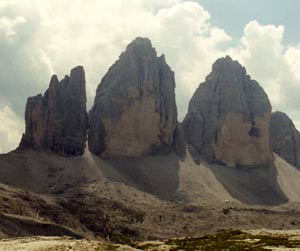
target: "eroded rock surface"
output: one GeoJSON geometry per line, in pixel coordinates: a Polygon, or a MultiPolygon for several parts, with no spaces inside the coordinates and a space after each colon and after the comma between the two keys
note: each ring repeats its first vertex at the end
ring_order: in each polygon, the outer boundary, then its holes
{"type": "Polygon", "coordinates": [[[122,156],[131,157],[140,156],[148,154],[169,152],[172,149],[173,137],[177,124],[177,111],[175,101],[175,86],[174,73],[166,63],[164,56],[158,57],[155,50],[152,46],[150,40],[146,38],[136,38],[133,42],[128,45],[126,51],[121,54],[119,58],[103,78],[97,90],[94,104],[90,112],[89,147],[90,151],[97,155],[104,157],[117,157],[122,156]]]}
{"type": "Polygon", "coordinates": [[[256,81],[251,79],[244,68],[236,61],[228,57],[219,59],[213,64],[212,71],[207,77],[205,82],[200,85],[193,96],[189,104],[189,109],[183,123],[187,141],[203,159],[211,163],[215,162],[233,166],[239,165],[252,166],[270,164],[273,160],[272,152],[270,148],[269,129],[269,122],[271,110],[271,106],[266,94],[256,81]]]}
{"type": "Polygon", "coordinates": [[[275,112],[271,114],[270,121],[270,131],[272,150],[277,154],[284,159],[289,163],[294,166],[300,168],[300,133],[296,128],[293,122],[285,113],[279,112],[275,112]]]}
{"type": "Polygon", "coordinates": [[[43,96],[40,94],[36,96],[28,98],[25,113],[25,120],[26,128],[20,144],[21,147],[26,147],[45,148],[66,155],[79,155],[83,154],[85,146],[88,122],[86,107],[85,75],[83,67],[79,66],[71,70],[70,76],[65,76],[64,80],[59,81],[55,74],[51,79],[49,87],[43,96]]]}

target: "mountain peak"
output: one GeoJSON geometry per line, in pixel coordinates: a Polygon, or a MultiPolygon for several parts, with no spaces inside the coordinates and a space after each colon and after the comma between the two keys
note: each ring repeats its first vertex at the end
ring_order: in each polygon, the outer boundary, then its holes
{"type": "Polygon", "coordinates": [[[44,96],[38,95],[28,99],[25,112],[25,133],[21,140],[20,146],[22,147],[45,148],[64,155],[79,155],[83,154],[86,140],[87,122],[86,104],[85,83],[85,79],[83,66],[73,68],[69,78],[67,75],[60,83],[56,75],[52,75],[49,86],[44,96]]]}
{"type": "Polygon", "coordinates": [[[71,71],[70,76],[72,79],[72,76],[76,78],[82,78],[85,74],[83,66],[78,66],[74,67],[71,71]]]}
{"type": "Polygon", "coordinates": [[[132,42],[131,44],[139,45],[143,45],[152,47],[151,40],[149,38],[145,37],[136,37],[132,42]]]}
{"type": "Polygon", "coordinates": [[[213,64],[212,71],[204,83],[200,84],[189,104],[189,110],[184,121],[184,126],[188,141],[201,156],[207,161],[213,163],[221,163],[228,165],[256,166],[270,164],[273,160],[269,138],[269,119],[271,111],[271,106],[266,94],[256,81],[252,80],[246,74],[245,68],[228,56],[219,59],[213,64]]]}
{"type": "Polygon", "coordinates": [[[216,60],[212,67],[212,74],[215,75],[225,75],[230,76],[238,74],[241,75],[246,75],[246,70],[237,60],[233,60],[230,56],[227,55],[226,57],[223,57],[216,60]]]}
{"type": "Polygon", "coordinates": [[[122,53],[120,57],[127,55],[131,56],[130,55],[132,54],[137,56],[138,57],[153,57],[153,58],[157,56],[156,50],[154,49],[150,40],[151,39],[146,38],[138,37],[135,39],[129,44],[128,45],[124,53],[122,53]]]}
{"type": "Polygon", "coordinates": [[[49,85],[49,87],[50,89],[55,87],[59,85],[59,81],[57,75],[53,75],[51,78],[49,85]]]}
{"type": "Polygon", "coordinates": [[[97,155],[110,157],[117,156],[140,156],[155,153],[170,151],[172,147],[174,131],[177,125],[177,111],[175,101],[175,83],[174,74],[164,60],[164,57],[159,58],[149,39],[138,37],[128,45],[126,51],[122,53],[118,61],[114,64],[103,78],[97,90],[95,101],[90,113],[89,146],[90,150],[97,155]]]}

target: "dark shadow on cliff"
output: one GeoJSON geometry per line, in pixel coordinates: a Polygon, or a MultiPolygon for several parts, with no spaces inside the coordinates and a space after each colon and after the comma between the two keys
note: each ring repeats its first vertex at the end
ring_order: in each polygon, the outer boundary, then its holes
{"type": "Polygon", "coordinates": [[[252,205],[261,205],[270,206],[279,205],[287,202],[288,199],[281,189],[277,181],[277,175],[278,175],[276,167],[273,165],[268,166],[248,167],[231,167],[220,165],[206,165],[213,173],[217,179],[230,194],[234,198],[244,203],[252,205]]]}
{"type": "Polygon", "coordinates": [[[105,177],[113,181],[122,182],[130,186],[136,187],[138,189],[154,195],[163,200],[176,200],[177,196],[176,192],[179,185],[179,164],[178,157],[173,153],[166,155],[159,155],[135,158],[123,158],[105,161],[109,166],[105,168],[102,167],[101,170],[105,177]],[[115,170],[111,170],[112,167],[115,170]]]}

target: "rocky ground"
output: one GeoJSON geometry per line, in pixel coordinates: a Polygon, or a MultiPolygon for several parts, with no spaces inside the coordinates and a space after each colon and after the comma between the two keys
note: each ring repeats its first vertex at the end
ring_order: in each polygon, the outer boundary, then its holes
{"type": "Polygon", "coordinates": [[[160,200],[146,193],[142,193],[133,188],[125,189],[126,185],[113,184],[108,182],[103,183],[92,183],[81,188],[68,193],[61,197],[46,195],[39,195],[26,191],[5,186],[0,186],[0,236],[4,238],[40,235],[51,236],[70,236],[74,238],[80,238],[104,240],[109,240],[115,243],[122,243],[131,244],[136,241],[165,239],[175,237],[196,236],[215,233],[227,229],[262,229],[260,228],[283,230],[291,229],[295,230],[300,229],[300,203],[288,203],[278,206],[252,206],[230,201],[211,204],[205,203],[168,202],[160,200]]]}
{"type": "Polygon", "coordinates": [[[87,152],[83,157],[65,158],[48,152],[28,151],[18,151],[1,157],[0,173],[1,181],[10,185],[0,185],[0,239],[39,236],[68,236],[72,238],[132,245],[136,242],[181,238],[189,236],[197,237],[225,230],[239,229],[248,230],[254,229],[293,230],[300,229],[300,205],[298,192],[300,188],[298,171],[277,157],[274,169],[239,169],[220,166],[196,165],[188,154],[183,162],[174,155],[145,157],[147,158],[103,161],[87,152]]]}
{"type": "Polygon", "coordinates": [[[83,250],[92,251],[132,251],[143,250],[150,251],[159,250],[174,251],[181,250],[185,251],[202,250],[212,251],[217,250],[254,250],[252,251],[274,250],[281,251],[296,250],[300,249],[300,232],[259,230],[253,231],[247,231],[233,230],[231,231],[224,231],[211,235],[207,235],[200,237],[174,238],[166,240],[156,241],[137,242],[130,245],[113,244],[92,240],[82,239],[78,240],[67,237],[34,237],[5,239],[0,241],[0,250],[11,251],[55,251],[79,251],[83,250]]]}

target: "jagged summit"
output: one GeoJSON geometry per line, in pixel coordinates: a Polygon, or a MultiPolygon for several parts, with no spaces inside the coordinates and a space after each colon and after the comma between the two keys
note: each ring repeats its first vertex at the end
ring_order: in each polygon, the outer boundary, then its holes
{"type": "Polygon", "coordinates": [[[219,59],[213,64],[212,71],[207,77],[205,82],[200,85],[193,96],[189,104],[188,113],[184,120],[184,126],[188,143],[207,161],[221,163],[228,165],[241,165],[252,166],[272,163],[273,159],[272,153],[270,149],[269,134],[269,119],[271,111],[271,106],[266,94],[256,81],[252,80],[244,68],[236,61],[227,56],[227,57],[219,59]]]}
{"type": "Polygon", "coordinates": [[[85,74],[82,66],[78,66],[71,70],[71,74],[59,82],[58,78],[55,74],[51,78],[49,86],[43,97],[41,94],[28,98],[25,113],[25,120],[26,128],[20,144],[21,147],[45,148],[66,155],[78,155],[83,154],[86,140],[87,124],[86,102],[85,79],[85,74]]]}
{"type": "Polygon", "coordinates": [[[49,86],[50,90],[52,88],[56,88],[54,87],[59,85],[59,81],[57,75],[54,74],[51,78],[50,81],[49,86]]]}
{"type": "Polygon", "coordinates": [[[246,75],[246,70],[238,61],[234,60],[229,56],[228,55],[225,57],[223,57],[216,60],[212,67],[212,74],[219,75],[237,74],[242,75],[246,75]]]}
{"type": "Polygon", "coordinates": [[[175,86],[174,73],[166,63],[164,57],[157,57],[157,53],[151,44],[150,40],[146,38],[137,38],[128,45],[126,51],[122,53],[119,59],[109,70],[102,80],[98,87],[94,104],[90,112],[89,147],[91,151],[97,155],[106,156],[139,156],[147,154],[170,151],[173,143],[173,135],[177,125],[177,111],[175,101],[175,86]]]}
{"type": "Polygon", "coordinates": [[[128,44],[126,51],[128,51],[132,48],[140,48],[142,50],[146,48],[151,48],[155,50],[152,46],[151,40],[149,38],[143,37],[139,37],[135,38],[132,42],[128,44]]]}
{"type": "Polygon", "coordinates": [[[125,58],[129,56],[135,56],[139,58],[143,58],[149,56],[157,57],[157,53],[150,40],[151,39],[146,38],[138,37],[137,38],[127,45],[126,50],[120,54],[119,59],[125,58]]]}

